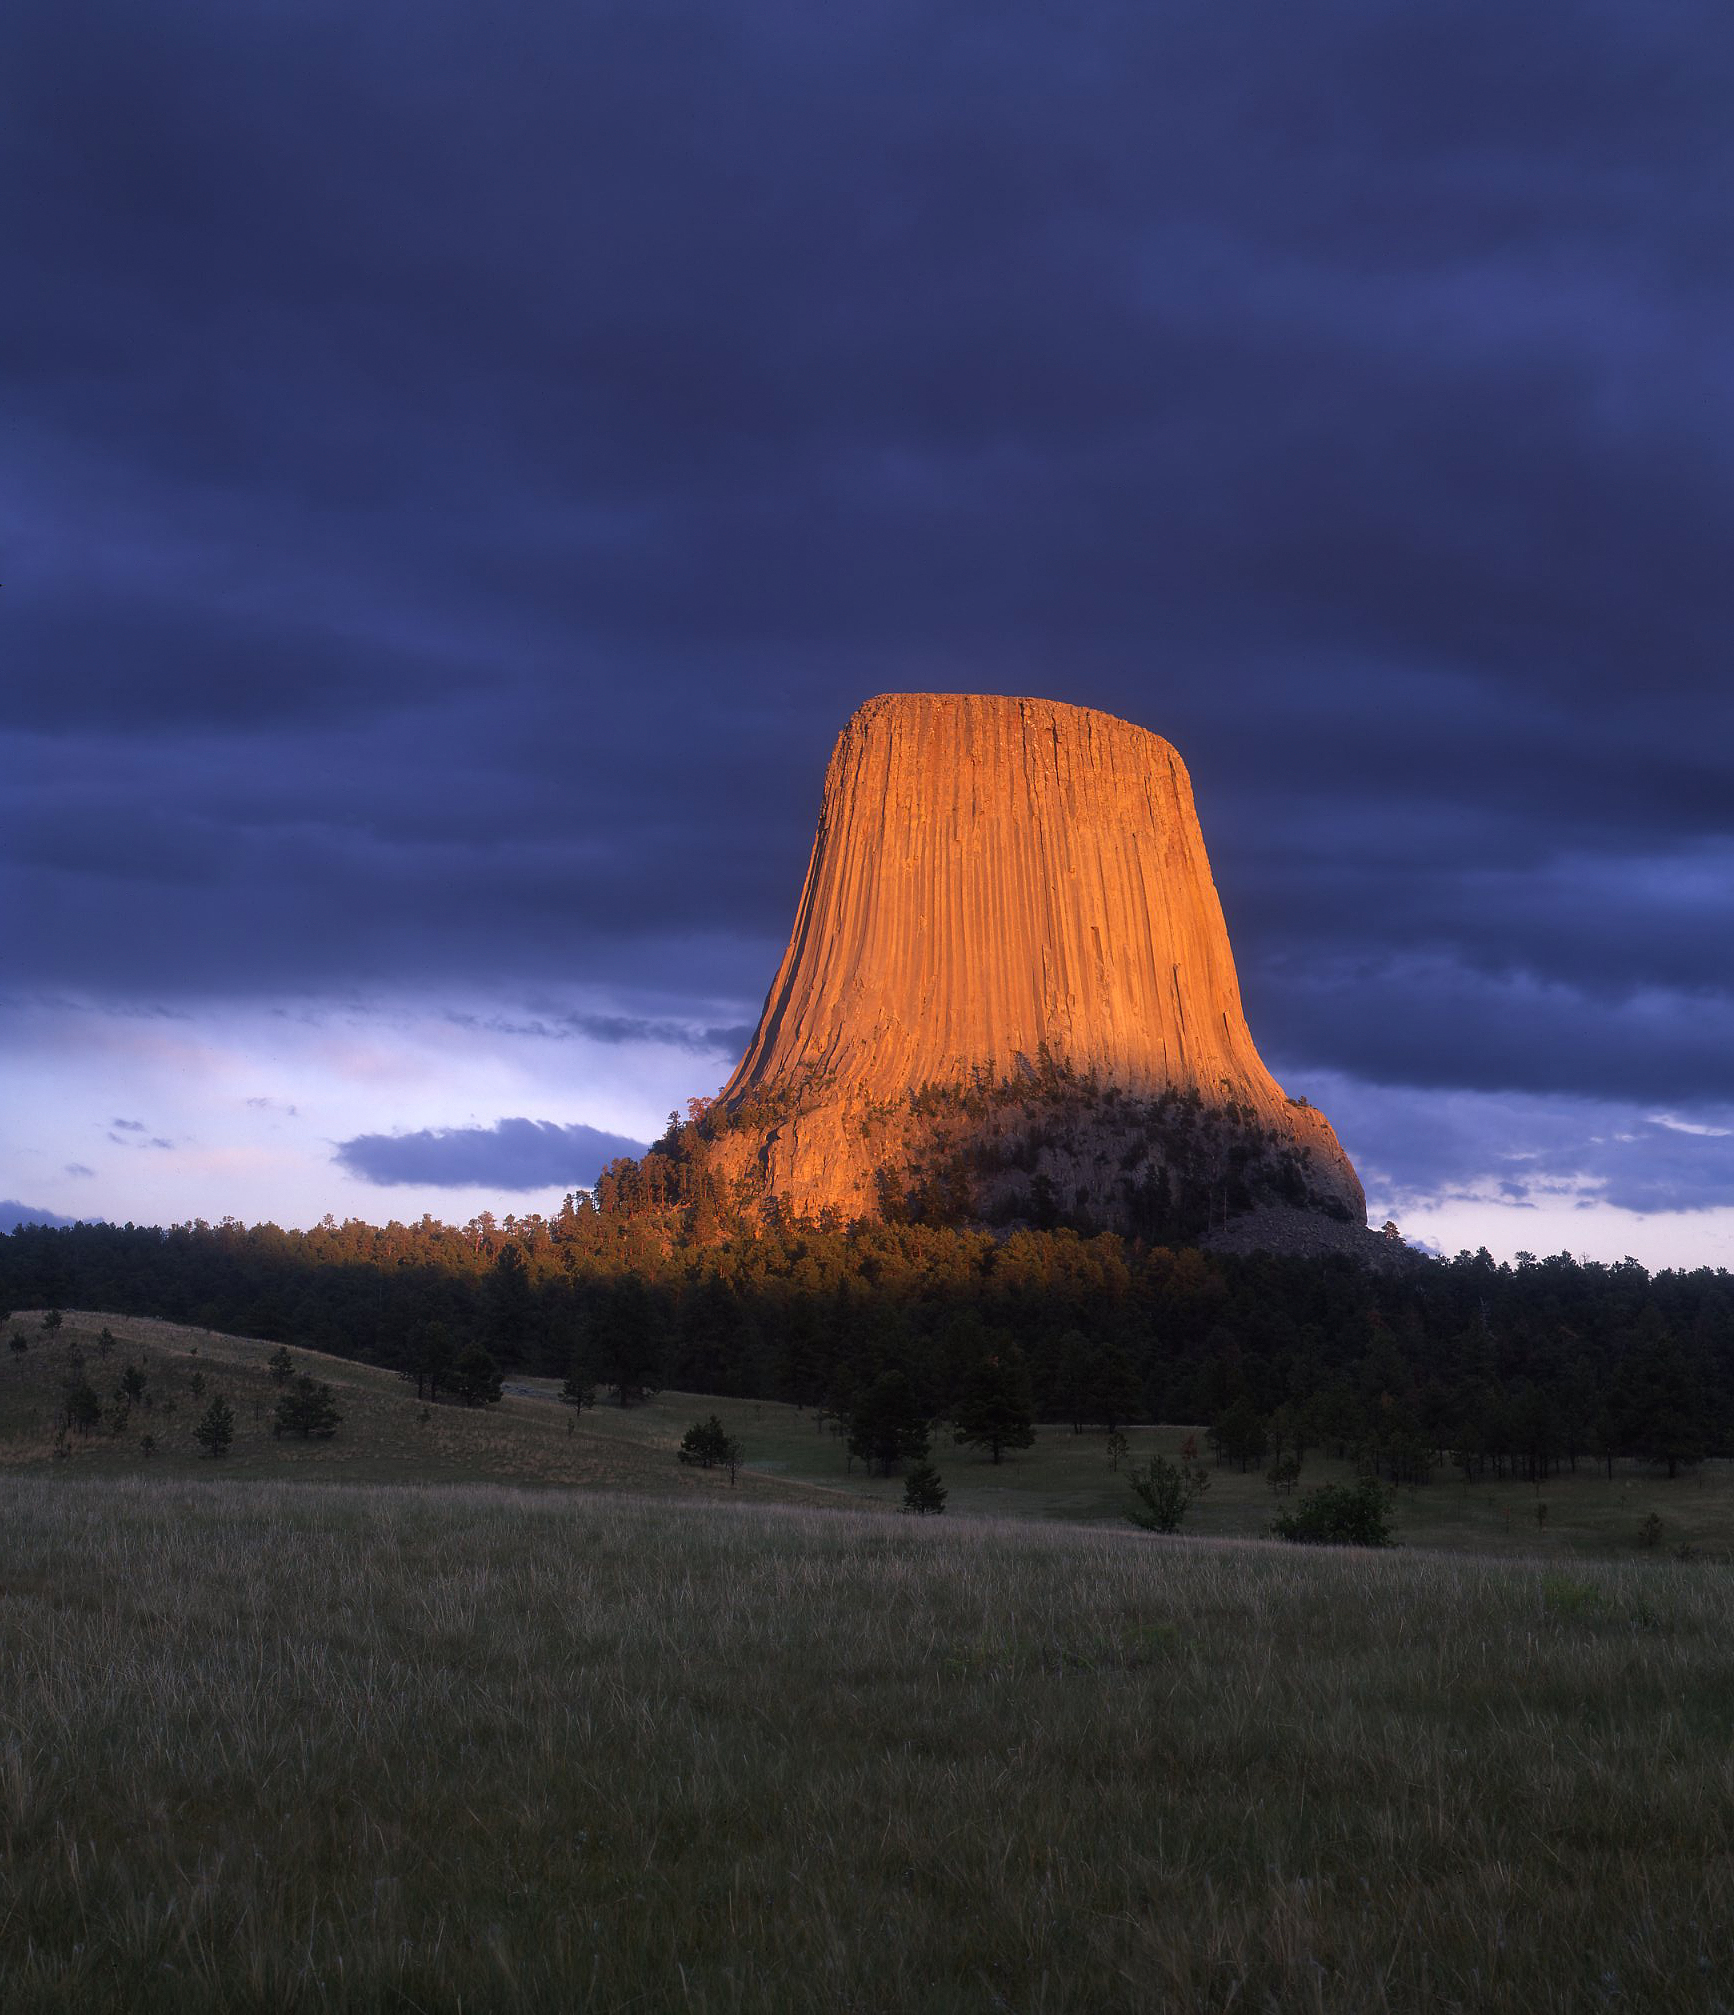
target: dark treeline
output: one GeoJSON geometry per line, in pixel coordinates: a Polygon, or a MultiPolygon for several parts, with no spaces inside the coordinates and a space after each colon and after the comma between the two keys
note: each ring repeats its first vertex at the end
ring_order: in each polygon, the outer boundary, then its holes
{"type": "Polygon", "coordinates": [[[1152,1421],[1210,1423],[1220,1456],[1251,1463],[1290,1444],[1353,1455],[1397,1481],[1419,1481],[1451,1461],[1471,1472],[1535,1476],[1619,1456],[1676,1468],[1729,1448],[1734,1406],[1734,1277],[1723,1271],[1649,1273],[1635,1262],[1580,1264],[1565,1256],[1500,1265],[1483,1253],[1371,1272],[1342,1259],[1234,1257],[1054,1231],[985,1232],[905,1224],[683,1237],[667,1218],[599,1211],[581,1195],[555,1217],[376,1226],[354,1221],[294,1233],[270,1225],[26,1228],[0,1240],[0,1304],[145,1315],[293,1343],[386,1366],[425,1381],[473,1344],[511,1370],[591,1381],[625,1402],[656,1388],[786,1400],[845,1416],[884,1372],[901,1373],[928,1417],[953,1415],[989,1362],[1016,1361],[1038,1418],[1085,1427],[1152,1421]]]}

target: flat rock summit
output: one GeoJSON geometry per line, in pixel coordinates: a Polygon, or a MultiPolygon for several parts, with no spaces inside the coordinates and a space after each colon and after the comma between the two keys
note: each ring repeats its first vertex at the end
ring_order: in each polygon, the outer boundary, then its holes
{"type": "Polygon", "coordinates": [[[1243,1014],[1232,953],[1183,761],[1158,735],[1098,711],[1040,699],[902,693],[868,700],[842,729],[829,764],[813,850],[791,937],[751,1044],[718,1100],[657,1150],[697,1159],[734,1197],[792,1215],[1060,1223],[1158,1237],[1206,1235],[1238,1214],[1279,1205],[1365,1224],[1362,1186],[1322,1113],[1284,1093],[1261,1061],[1243,1014]]]}

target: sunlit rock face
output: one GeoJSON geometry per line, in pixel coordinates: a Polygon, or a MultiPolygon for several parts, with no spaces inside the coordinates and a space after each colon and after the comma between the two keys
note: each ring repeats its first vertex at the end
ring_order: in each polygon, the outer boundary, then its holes
{"type": "Polygon", "coordinates": [[[829,765],[812,856],[792,935],[753,1040],[705,1127],[714,1169],[795,1215],[916,1215],[1055,1222],[1159,1234],[1205,1229],[1234,1213],[1278,1201],[1364,1222],[1362,1187],[1322,1113],[1284,1094],[1261,1061],[1243,1017],[1234,964],[1183,761],[1159,736],[1100,712],[1044,700],[912,693],[870,699],[843,728],[829,765]]]}

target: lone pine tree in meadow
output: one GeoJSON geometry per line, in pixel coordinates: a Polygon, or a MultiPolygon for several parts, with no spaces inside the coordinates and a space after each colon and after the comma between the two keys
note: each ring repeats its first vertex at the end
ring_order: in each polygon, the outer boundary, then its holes
{"type": "Polygon", "coordinates": [[[273,1421],[273,1434],[298,1433],[305,1439],[315,1437],[330,1438],[343,1418],[336,1406],[331,1385],[303,1373],[278,1400],[273,1421]]]}
{"type": "Polygon", "coordinates": [[[903,1510],[921,1515],[940,1514],[944,1512],[948,1491],[938,1472],[930,1463],[922,1462],[910,1471],[905,1482],[903,1510]]]}
{"type": "Polygon", "coordinates": [[[194,1438],[211,1457],[218,1458],[224,1456],[232,1445],[234,1437],[234,1412],[220,1393],[212,1397],[194,1429],[194,1438]]]}
{"type": "Polygon", "coordinates": [[[741,1451],[739,1443],[729,1435],[717,1415],[713,1414],[704,1421],[693,1424],[687,1431],[676,1454],[680,1464],[708,1469],[718,1466],[728,1467],[732,1481],[740,1461],[741,1451]]]}
{"type": "Polygon", "coordinates": [[[280,1345],[268,1360],[268,1370],[273,1383],[280,1386],[287,1385],[294,1376],[294,1362],[287,1346],[280,1345]]]}

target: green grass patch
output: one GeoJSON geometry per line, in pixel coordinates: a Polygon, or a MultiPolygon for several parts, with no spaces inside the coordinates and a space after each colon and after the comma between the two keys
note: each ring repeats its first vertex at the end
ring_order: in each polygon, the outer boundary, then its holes
{"type": "Polygon", "coordinates": [[[580,1492],[90,1478],[61,1469],[0,1482],[0,1977],[6,2011],[548,2010],[867,2011],[1334,2010],[1716,2010],[1734,2003],[1728,1928],[1734,1921],[1734,1579],[1663,1559],[1553,1567],[1407,1550],[1377,1555],[1026,1524],[756,1506],[725,1494],[672,1502],[580,1492]]]}

